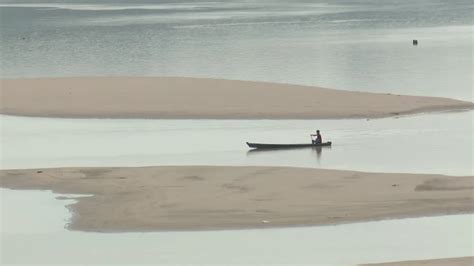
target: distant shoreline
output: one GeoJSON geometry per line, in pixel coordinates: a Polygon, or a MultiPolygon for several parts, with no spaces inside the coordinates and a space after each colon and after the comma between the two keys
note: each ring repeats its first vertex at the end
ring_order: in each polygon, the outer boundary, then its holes
{"type": "Polygon", "coordinates": [[[376,93],[356,92],[296,85],[261,82],[179,77],[80,77],[71,78],[0,79],[0,93],[1,97],[0,114],[23,116],[72,118],[149,118],[172,119],[322,119],[379,118],[430,112],[470,110],[474,109],[474,103],[446,98],[415,96],[408,96],[376,93]]]}
{"type": "Polygon", "coordinates": [[[0,187],[14,189],[47,189],[56,193],[93,195],[78,198],[76,203],[68,206],[74,215],[68,229],[84,231],[105,232],[134,232],[185,230],[209,230],[305,226],[335,224],[395,218],[467,213],[473,213],[474,190],[472,186],[473,176],[454,176],[415,174],[394,174],[284,167],[204,166],[159,166],[155,167],[91,167],[9,170],[0,170],[0,187]]]}

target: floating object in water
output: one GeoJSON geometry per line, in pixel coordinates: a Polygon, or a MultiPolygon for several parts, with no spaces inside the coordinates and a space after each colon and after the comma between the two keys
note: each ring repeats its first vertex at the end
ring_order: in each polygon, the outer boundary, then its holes
{"type": "Polygon", "coordinates": [[[327,142],[316,144],[307,143],[305,144],[269,144],[255,143],[251,143],[247,142],[247,144],[250,148],[263,149],[284,149],[299,148],[310,147],[314,147],[331,146],[332,142],[327,142]]]}
{"type": "Polygon", "coordinates": [[[413,42],[414,47],[415,46],[418,45],[418,40],[414,39],[413,42]]]}

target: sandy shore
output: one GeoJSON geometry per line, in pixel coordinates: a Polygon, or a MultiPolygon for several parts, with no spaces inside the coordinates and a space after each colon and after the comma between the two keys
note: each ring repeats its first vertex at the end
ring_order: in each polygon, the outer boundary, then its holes
{"type": "Polygon", "coordinates": [[[474,103],[443,98],[406,96],[345,91],[295,85],[211,79],[159,77],[135,78],[127,77],[87,78],[56,78],[0,80],[0,92],[1,100],[0,113],[14,115],[57,117],[112,118],[206,118],[251,119],[258,118],[281,119],[354,118],[375,118],[434,111],[473,109],[474,103]]]}
{"type": "Polygon", "coordinates": [[[159,167],[103,168],[69,168],[17,170],[0,170],[0,183],[2,187],[16,189],[49,189],[61,193],[93,194],[91,197],[80,198],[76,204],[70,206],[76,215],[69,228],[76,230],[109,232],[116,231],[191,230],[317,225],[351,222],[378,219],[461,213],[473,213],[474,177],[453,177],[438,175],[388,174],[302,168],[272,167],[165,166],[159,167]]]}
{"type": "Polygon", "coordinates": [[[460,258],[451,258],[443,259],[427,260],[407,261],[387,263],[373,264],[366,264],[363,266],[473,266],[474,264],[474,257],[464,257],[460,258]]]}

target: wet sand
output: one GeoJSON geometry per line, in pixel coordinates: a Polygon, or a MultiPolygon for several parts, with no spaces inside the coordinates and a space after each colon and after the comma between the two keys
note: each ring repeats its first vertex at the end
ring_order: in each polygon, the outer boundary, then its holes
{"type": "Polygon", "coordinates": [[[301,168],[275,167],[161,166],[157,167],[104,168],[67,168],[12,170],[0,170],[0,185],[5,188],[18,189],[47,189],[59,193],[88,194],[93,196],[80,198],[77,203],[70,206],[74,214],[69,228],[75,230],[104,232],[186,230],[229,229],[321,225],[383,219],[462,213],[472,213],[474,209],[474,176],[454,177],[439,175],[366,173],[360,172],[301,168]]]}
{"type": "Polygon", "coordinates": [[[372,264],[366,264],[363,266],[470,266],[474,265],[474,257],[463,257],[461,258],[449,258],[445,259],[423,260],[410,261],[394,262],[388,263],[372,264]]]}
{"type": "Polygon", "coordinates": [[[71,78],[5,79],[0,81],[1,108],[0,114],[51,117],[91,118],[183,118],[250,119],[308,119],[341,118],[377,118],[426,112],[473,109],[474,103],[444,98],[410,96],[344,91],[314,87],[258,82],[195,78],[163,77],[81,77],[71,78]]]}

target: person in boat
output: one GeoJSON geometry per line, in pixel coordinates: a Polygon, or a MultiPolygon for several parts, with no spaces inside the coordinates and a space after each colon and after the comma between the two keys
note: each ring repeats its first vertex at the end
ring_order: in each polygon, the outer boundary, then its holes
{"type": "Polygon", "coordinates": [[[310,135],[312,138],[312,144],[321,144],[322,142],[322,137],[319,130],[318,131],[317,129],[316,134],[312,134],[310,135]],[[316,137],[314,140],[313,137],[316,137]]]}

